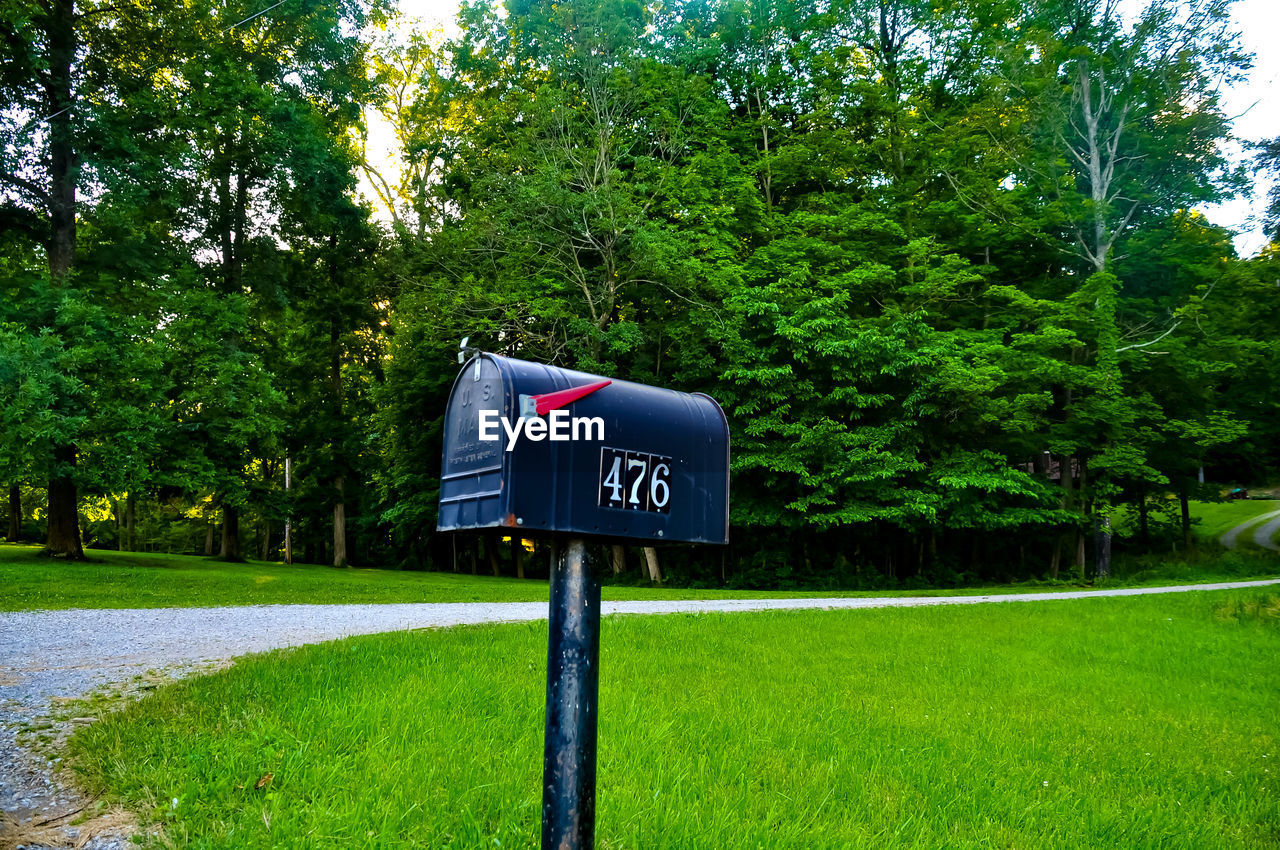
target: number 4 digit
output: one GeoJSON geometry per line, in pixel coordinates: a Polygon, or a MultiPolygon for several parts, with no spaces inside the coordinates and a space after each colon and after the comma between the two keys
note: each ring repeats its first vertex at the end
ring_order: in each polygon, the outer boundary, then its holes
{"type": "Polygon", "coordinates": [[[623,498],[623,488],[621,468],[622,457],[616,454],[613,458],[612,465],[608,474],[603,481],[603,486],[611,490],[610,502],[622,502],[623,498]]]}

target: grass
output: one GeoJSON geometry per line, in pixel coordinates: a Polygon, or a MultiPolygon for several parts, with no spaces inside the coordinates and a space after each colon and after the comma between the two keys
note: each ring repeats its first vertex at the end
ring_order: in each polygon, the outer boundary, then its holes
{"type": "MultiPolygon", "coordinates": [[[[0,544],[0,611],[81,608],[144,608],[303,603],[493,602],[544,601],[549,597],[547,581],[450,573],[365,569],[336,569],[313,565],[286,566],[268,562],[228,563],[201,557],[92,550],[90,563],[69,563],[41,557],[39,546],[0,544]]],[[[1214,554],[1189,561],[1169,562],[1168,558],[1151,556],[1116,562],[1116,575],[1106,586],[1113,587],[1220,581],[1280,575],[1280,560],[1266,553],[1214,554]]],[[[808,589],[782,591],[605,585],[604,600],[834,597],[983,594],[1060,590],[1083,586],[1077,579],[1066,576],[1058,582],[1035,582],[954,589],[883,591],[823,591],[808,589]]]]}
{"type": "Polygon", "coordinates": [[[92,562],[70,563],[40,557],[40,547],[4,544],[0,546],[0,610],[133,607],[172,607],[297,603],[459,602],[476,601],[535,601],[547,598],[547,583],[460,574],[369,569],[336,569],[313,565],[292,565],[253,561],[238,565],[202,557],[91,550],[92,562]]]}
{"type": "MultiPolygon", "coordinates": [[[[1194,517],[1200,520],[1195,527],[1196,534],[1205,539],[1216,540],[1227,531],[1251,519],[1273,511],[1280,510],[1280,500],[1236,500],[1220,503],[1192,502],[1191,509],[1194,517]]],[[[1252,540],[1252,533],[1242,534],[1239,541],[1242,545],[1252,540]]]]}
{"type": "MultiPolygon", "coordinates": [[[[597,845],[602,848],[1162,847],[1259,847],[1280,845],[1280,597],[1274,593],[1237,591],[929,609],[608,618],[603,626],[597,845]]],[[[218,674],[173,684],[73,735],[69,752],[87,787],[140,812],[179,847],[534,848],[538,840],[546,625],[519,624],[373,636],[251,657],[218,674]]]]}

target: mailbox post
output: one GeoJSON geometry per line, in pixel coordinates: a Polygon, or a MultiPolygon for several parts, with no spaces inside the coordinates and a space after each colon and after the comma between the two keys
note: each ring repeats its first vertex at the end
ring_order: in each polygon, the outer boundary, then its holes
{"type": "Polygon", "coordinates": [[[588,541],[652,546],[673,543],[727,544],[729,435],[724,413],[709,396],[647,386],[479,352],[466,361],[455,383],[446,409],[438,530],[506,529],[514,537],[551,539],[555,551],[550,578],[548,667],[543,789],[542,846],[546,850],[582,850],[594,844],[600,613],[600,585],[588,555],[588,541]]]}
{"type": "Polygon", "coordinates": [[[542,848],[591,848],[594,840],[600,614],[601,588],[587,554],[586,543],[580,538],[573,538],[560,547],[559,556],[553,563],[550,584],[547,696],[543,768],[542,848]]]}

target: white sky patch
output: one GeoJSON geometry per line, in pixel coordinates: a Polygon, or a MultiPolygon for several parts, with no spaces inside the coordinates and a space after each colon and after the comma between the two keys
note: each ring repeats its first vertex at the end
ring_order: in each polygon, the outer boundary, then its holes
{"type": "MultiPolygon", "coordinates": [[[[1223,108],[1232,119],[1235,135],[1244,143],[1230,146],[1227,153],[1238,163],[1247,163],[1253,154],[1245,145],[1280,137],[1280,31],[1280,0],[1237,0],[1233,12],[1233,19],[1247,50],[1255,55],[1254,67],[1245,81],[1223,92],[1223,108]]],[[[1271,182],[1258,175],[1251,192],[1224,203],[1205,206],[1201,211],[1213,222],[1226,227],[1236,234],[1235,245],[1241,256],[1253,256],[1267,244],[1259,224],[1271,182]]],[[[406,19],[428,29],[442,27],[447,38],[458,34],[455,19],[459,6],[457,0],[399,0],[399,7],[406,19]]],[[[371,162],[391,182],[398,178],[399,166],[394,136],[386,122],[373,109],[366,113],[369,129],[368,154],[371,162]]],[[[359,185],[362,197],[373,202],[379,220],[389,219],[363,176],[359,185]]],[[[1126,11],[1146,5],[1144,0],[1125,0],[1126,11]]]]}
{"type": "MultiPolygon", "coordinates": [[[[1247,50],[1255,55],[1254,67],[1245,82],[1226,91],[1223,97],[1223,105],[1227,115],[1233,118],[1234,135],[1246,142],[1257,142],[1280,137],[1280,47],[1276,44],[1280,33],[1280,2],[1276,0],[1239,0],[1234,10],[1233,17],[1247,50]]],[[[1260,176],[1255,179],[1253,192],[1224,203],[1207,207],[1202,211],[1213,221],[1229,228],[1236,234],[1235,244],[1240,255],[1246,257],[1256,255],[1267,243],[1260,226],[1260,218],[1265,208],[1270,182],[1260,176]]],[[[1230,154],[1239,162],[1247,162],[1253,153],[1236,148],[1230,154]]]]}
{"type": "MultiPolygon", "coordinates": [[[[393,129],[377,110],[370,107],[364,111],[368,134],[366,153],[369,164],[386,179],[387,183],[393,186],[398,184],[401,172],[399,153],[393,129]]],[[[457,0],[399,0],[398,6],[403,16],[398,28],[406,30],[415,29],[422,31],[441,29],[446,40],[460,34],[455,19],[460,6],[457,0]]],[[[372,186],[367,175],[361,174],[357,189],[358,197],[372,205],[374,216],[380,222],[389,223],[391,218],[372,186]]]]}

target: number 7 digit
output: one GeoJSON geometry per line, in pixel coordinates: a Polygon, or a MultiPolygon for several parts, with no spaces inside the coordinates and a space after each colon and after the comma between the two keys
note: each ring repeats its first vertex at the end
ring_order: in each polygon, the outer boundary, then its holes
{"type": "Polygon", "coordinates": [[[628,458],[627,463],[627,471],[629,476],[632,469],[639,467],[641,471],[632,485],[629,502],[629,504],[636,505],[641,504],[638,496],[641,486],[645,479],[645,475],[648,465],[647,460],[636,458],[628,458]]]}

